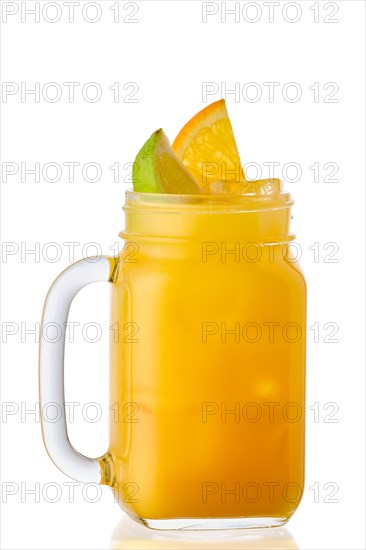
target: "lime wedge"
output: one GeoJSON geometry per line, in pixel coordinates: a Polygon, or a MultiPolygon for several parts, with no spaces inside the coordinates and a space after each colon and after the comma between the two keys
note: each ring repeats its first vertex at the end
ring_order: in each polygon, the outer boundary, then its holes
{"type": "Polygon", "coordinates": [[[153,133],[143,146],[137,155],[133,165],[132,178],[134,191],[140,192],[151,193],[186,194],[201,194],[202,190],[196,180],[175,154],[172,149],[168,139],[161,128],[153,133]]]}

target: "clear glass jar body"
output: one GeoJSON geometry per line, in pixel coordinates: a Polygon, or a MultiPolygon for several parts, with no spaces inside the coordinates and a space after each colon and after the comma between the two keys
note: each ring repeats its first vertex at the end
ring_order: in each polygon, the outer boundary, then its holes
{"type": "Polygon", "coordinates": [[[241,199],[152,197],[131,193],[127,197],[125,245],[114,274],[112,304],[111,371],[111,406],[116,412],[111,419],[111,442],[108,457],[110,483],[122,508],[130,515],[151,527],[191,529],[274,526],[284,524],[296,509],[302,494],[304,475],[304,454],[306,291],[305,282],[295,258],[291,256],[288,231],[291,201],[284,193],[275,198],[241,199]]]}

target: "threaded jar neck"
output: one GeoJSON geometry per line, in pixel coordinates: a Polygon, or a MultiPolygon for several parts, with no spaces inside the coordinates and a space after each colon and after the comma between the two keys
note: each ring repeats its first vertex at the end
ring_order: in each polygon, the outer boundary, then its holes
{"type": "Polygon", "coordinates": [[[271,195],[242,195],[238,196],[216,195],[182,195],[138,193],[131,191],[126,191],[125,217],[125,231],[121,232],[121,237],[130,240],[141,240],[196,241],[221,239],[231,242],[239,240],[251,240],[261,243],[269,243],[286,242],[294,239],[289,233],[292,200],[289,193],[278,193],[271,195]]]}

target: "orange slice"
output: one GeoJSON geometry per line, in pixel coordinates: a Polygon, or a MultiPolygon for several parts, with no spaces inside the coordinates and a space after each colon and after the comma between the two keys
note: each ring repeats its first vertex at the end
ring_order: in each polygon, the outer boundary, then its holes
{"type": "Polygon", "coordinates": [[[245,186],[245,175],[241,165],[239,154],[228,113],[226,107],[225,100],[222,99],[209,105],[194,116],[182,129],[173,143],[172,148],[178,157],[203,189],[205,193],[216,194],[221,184],[233,183],[243,190],[245,186]]]}

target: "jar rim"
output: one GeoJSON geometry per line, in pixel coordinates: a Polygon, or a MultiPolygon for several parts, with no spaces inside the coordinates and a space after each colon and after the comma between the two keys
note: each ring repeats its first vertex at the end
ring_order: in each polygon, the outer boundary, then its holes
{"type": "Polygon", "coordinates": [[[290,193],[286,192],[281,192],[273,194],[261,195],[257,195],[254,193],[249,193],[241,195],[193,195],[152,193],[136,192],[132,190],[126,190],[126,203],[124,210],[136,207],[159,209],[180,210],[183,208],[194,211],[198,209],[210,210],[215,209],[221,210],[225,209],[246,211],[274,209],[279,208],[287,208],[293,204],[290,193]]]}

